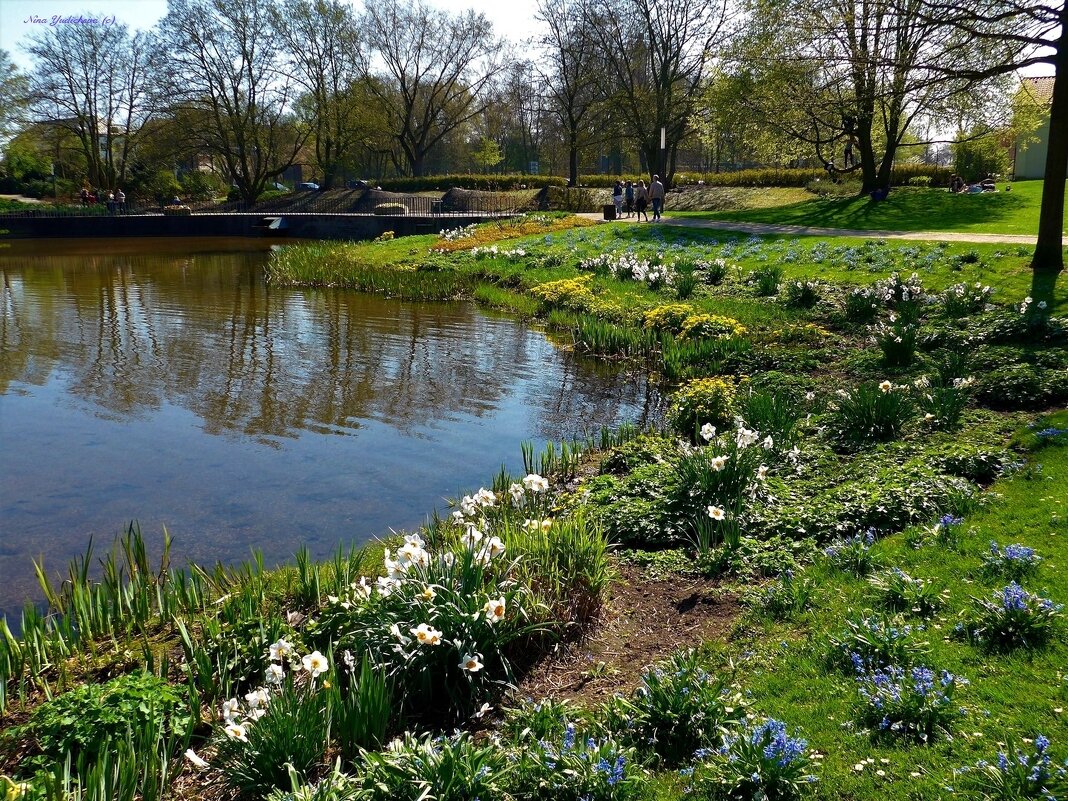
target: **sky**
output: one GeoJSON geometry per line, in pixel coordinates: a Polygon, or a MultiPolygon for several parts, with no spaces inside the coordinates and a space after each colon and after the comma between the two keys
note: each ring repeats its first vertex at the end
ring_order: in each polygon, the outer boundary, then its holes
{"type": "MultiPolygon", "coordinates": [[[[0,48],[8,51],[12,59],[20,68],[28,69],[32,62],[19,48],[19,41],[35,28],[50,26],[53,17],[88,16],[99,19],[112,18],[127,25],[133,30],[150,28],[167,13],[167,0],[0,0],[0,48]],[[45,21],[41,23],[32,21],[32,16],[45,21]]],[[[484,13],[493,23],[498,34],[506,37],[518,44],[531,36],[535,29],[534,17],[537,4],[536,0],[430,0],[430,4],[445,7],[451,11],[470,8],[484,13]]]]}

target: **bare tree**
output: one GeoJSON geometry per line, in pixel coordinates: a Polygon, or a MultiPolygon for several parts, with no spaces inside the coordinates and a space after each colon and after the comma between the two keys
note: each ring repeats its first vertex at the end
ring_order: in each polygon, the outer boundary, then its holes
{"type": "Polygon", "coordinates": [[[10,59],[10,55],[6,50],[0,49],[0,145],[6,142],[15,132],[15,127],[24,110],[27,97],[27,77],[21,73],[10,59]]]}
{"type": "Polygon", "coordinates": [[[590,0],[589,15],[598,39],[598,49],[610,77],[606,93],[621,116],[627,131],[636,141],[643,164],[649,172],[659,174],[669,185],[674,173],[677,150],[689,127],[706,70],[718,48],[726,38],[727,0],[628,0],[621,6],[612,0],[590,0]]]}
{"type": "Polygon", "coordinates": [[[542,52],[540,80],[549,101],[549,109],[556,118],[565,137],[568,156],[568,185],[578,185],[579,152],[594,139],[591,122],[597,115],[599,92],[599,67],[601,62],[597,55],[598,41],[586,0],[561,1],[539,0],[537,18],[545,24],[547,31],[538,42],[542,52]]]}
{"type": "Polygon", "coordinates": [[[125,181],[128,160],[139,129],[149,116],[146,73],[150,39],[144,32],[130,36],[126,25],[65,25],[51,26],[35,34],[25,49],[35,62],[29,77],[27,97],[31,122],[69,132],[77,138],[86,162],[88,181],[97,186],[113,187],[125,181]]]}
{"type": "Polygon", "coordinates": [[[305,92],[297,106],[311,126],[316,162],[322,173],[322,183],[325,188],[333,187],[338,170],[353,150],[365,139],[367,115],[356,86],[360,73],[360,44],[356,19],[349,5],[333,0],[287,0],[275,13],[275,24],[285,48],[290,73],[305,92]]]}
{"type": "Polygon", "coordinates": [[[294,81],[280,68],[279,42],[271,24],[271,0],[169,0],[168,13],[161,23],[158,79],[162,88],[161,101],[171,108],[184,107],[200,148],[221,161],[245,202],[253,202],[263,191],[267,183],[293,163],[308,134],[298,129],[288,107],[294,96],[294,81]]]}
{"type": "Polygon", "coordinates": [[[488,89],[496,71],[496,61],[503,44],[494,38],[491,24],[484,15],[468,11],[455,15],[426,6],[419,0],[382,0],[367,5],[361,21],[368,53],[376,54],[384,68],[382,79],[369,84],[385,110],[400,151],[395,158],[395,166],[414,175],[422,175],[428,153],[450,132],[483,112],[488,101],[488,89]]]}

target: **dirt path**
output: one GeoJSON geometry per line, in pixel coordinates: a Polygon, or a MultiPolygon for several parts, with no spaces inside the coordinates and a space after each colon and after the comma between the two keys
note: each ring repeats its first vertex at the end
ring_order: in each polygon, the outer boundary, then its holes
{"type": "MultiPolygon", "coordinates": [[[[761,235],[776,235],[844,237],[976,243],[1035,245],[1036,236],[1028,235],[990,234],[963,232],[942,232],[924,231],[912,232],[854,229],[842,229],[779,224],[757,223],[665,217],[660,224],[669,226],[734,232],[761,235]]],[[[602,214],[587,213],[580,216],[601,221],[602,214]]],[[[638,224],[634,221],[626,219],[617,221],[621,224],[638,224]]],[[[1068,247],[1068,236],[1064,241],[1068,247]]]]}

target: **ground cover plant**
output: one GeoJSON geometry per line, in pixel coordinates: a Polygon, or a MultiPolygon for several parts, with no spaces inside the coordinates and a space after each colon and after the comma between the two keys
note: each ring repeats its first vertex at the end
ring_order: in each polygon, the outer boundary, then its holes
{"type": "Polygon", "coordinates": [[[432,798],[478,799],[1037,798],[1062,794],[1068,749],[1064,562],[1068,554],[1068,412],[1068,328],[1061,321],[1064,286],[1046,308],[1027,299],[1027,254],[1010,246],[749,237],[669,228],[584,225],[553,216],[361,245],[310,245],[281,251],[269,269],[275,283],[354,287],[404,296],[473,298],[541,324],[562,347],[651,372],[669,397],[660,426],[602,431],[583,441],[524,447],[525,474],[492,476],[424,526],[318,565],[302,554],[288,567],[176,568],[150,563],[145,539],[133,528],[99,561],[87,553],[58,583],[41,567],[49,611],[27,606],[17,635],[0,627],[1,787],[10,798],[432,798]],[[66,723],[74,709],[92,711],[101,724],[66,723]]]}

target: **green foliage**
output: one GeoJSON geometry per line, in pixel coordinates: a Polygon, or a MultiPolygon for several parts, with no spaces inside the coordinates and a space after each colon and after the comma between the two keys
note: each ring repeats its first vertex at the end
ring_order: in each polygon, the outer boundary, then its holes
{"type": "Polygon", "coordinates": [[[376,670],[367,658],[361,660],[359,670],[356,669],[356,660],[349,651],[342,656],[343,670],[335,662],[335,670],[328,690],[329,706],[331,717],[331,733],[338,745],[342,758],[351,764],[355,763],[361,749],[376,750],[385,744],[393,714],[393,701],[389,686],[382,671],[376,670]]]}
{"type": "Polygon", "coordinates": [[[402,739],[393,740],[384,751],[364,753],[360,798],[369,801],[421,801],[430,797],[438,801],[469,801],[476,798],[486,801],[498,801],[505,798],[507,775],[510,768],[505,751],[491,742],[480,746],[465,734],[449,738],[427,736],[420,738],[406,732],[402,739]]]}
{"type": "Polygon", "coordinates": [[[787,734],[786,725],[779,720],[767,719],[760,723],[747,722],[746,726],[728,738],[723,749],[697,767],[694,774],[694,783],[701,797],[726,801],[787,801],[801,797],[817,778],[809,772],[815,767],[807,752],[807,742],[787,734]]]}
{"type": "Polygon", "coordinates": [[[113,748],[131,731],[136,733],[148,729],[170,731],[182,726],[181,715],[189,716],[187,693],[150,674],[143,673],[121,676],[101,684],[84,684],[37,707],[22,730],[24,736],[30,739],[40,756],[32,761],[43,767],[60,764],[70,756],[74,761],[82,760],[87,764],[94,762],[101,754],[113,748]]]}
{"type": "Polygon", "coordinates": [[[851,673],[898,667],[906,668],[919,664],[929,651],[929,643],[918,640],[915,628],[905,623],[898,617],[885,614],[854,612],[845,621],[846,629],[830,637],[830,662],[844,671],[851,673]]]}
{"type": "Polygon", "coordinates": [[[735,413],[736,391],[734,383],[730,379],[716,378],[704,378],[692,380],[684,384],[673,396],[668,418],[674,430],[684,436],[690,437],[697,441],[702,426],[711,425],[719,429],[729,425],[735,413]]]}
{"type": "Polygon", "coordinates": [[[789,391],[774,389],[767,391],[754,390],[751,386],[741,393],[737,406],[741,416],[750,427],[773,437],[774,442],[781,448],[792,444],[796,437],[798,424],[804,415],[801,406],[789,391]]]}
{"type": "Polygon", "coordinates": [[[894,440],[901,436],[905,426],[914,416],[914,407],[908,395],[887,380],[878,385],[873,382],[864,383],[851,391],[841,391],[832,413],[830,423],[834,435],[840,442],[850,445],[859,445],[867,443],[894,440]]]}
{"type": "Polygon", "coordinates": [[[932,579],[916,578],[896,567],[869,578],[869,584],[876,592],[879,605],[891,612],[901,612],[927,618],[931,616],[945,604],[946,594],[932,579]]]}
{"type": "Polygon", "coordinates": [[[686,650],[675,654],[669,659],[655,665],[643,674],[642,683],[629,698],[618,697],[608,704],[607,725],[610,731],[639,747],[648,748],[667,766],[676,766],[688,762],[698,748],[717,748],[726,733],[744,718],[745,703],[741,695],[730,689],[724,681],[710,674],[706,663],[696,651],[686,650]]]}
{"type": "Polygon", "coordinates": [[[329,695],[313,681],[299,686],[290,675],[280,690],[272,694],[262,710],[262,716],[240,725],[240,731],[225,729],[215,735],[212,765],[218,768],[227,784],[244,795],[261,798],[267,796],[273,789],[290,784],[290,768],[306,781],[313,768],[322,761],[330,735],[329,695]]]}
{"type": "Polygon", "coordinates": [[[974,129],[965,134],[961,133],[953,145],[954,167],[955,171],[969,181],[977,181],[991,175],[999,176],[1008,173],[1011,166],[1009,150],[1002,145],[1002,134],[984,134],[981,130],[974,129]]]}
{"type": "Polygon", "coordinates": [[[753,594],[751,601],[756,608],[773,619],[779,621],[788,620],[805,611],[811,606],[816,587],[815,581],[807,576],[797,577],[793,570],[786,570],[778,580],[772,581],[753,594]]]}
{"type": "Polygon", "coordinates": [[[536,188],[552,186],[562,187],[566,185],[566,179],[554,176],[511,174],[453,174],[424,176],[385,178],[377,181],[385,191],[404,192],[443,191],[452,188],[488,191],[508,190],[521,185],[536,188]]]}
{"type": "Polygon", "coordinates": [[[180,195],[194,201],[211,200],[218,196],[225,188],[221,180],[213,173],[207,173],[200,170],[195,170],[182,174],[179,179],[180,195]]]}
{"type": "Polygon", "coordinates": [[[754,290],[757,296],[762,297],[773,296],[777,294],[785,272],[780,265],[769,265],[754,270],[747,280],[754,286],[754,290]]]}
{"type": "Polygon", "coordinates": [[[873,550],[875,539],[875,532],[870,528],[867,532],[837,541],[824,550],[824,554],[835,567],[859,577],[866,576],[881,565],[881,560],[873,550]]]}
{"type": "Polygon", "coordinates": [[[1035,649],[1044,646],[1053,636],[1059,625],[1063,606],[1025,590],[1015,582],[1011,583],[995,593],[992,599],[973,597],[973,610],[962,631],[969,641],[988,651],[1007,651],[1019,648],[1035,649]]]}
{"type": "Polygon", "coordinates": [[[815,306],[820,300],[820,287],[818,282],[796,280],[786,283],[786,296],[783,303],[789,308],[809,309],[815,306]]]}

